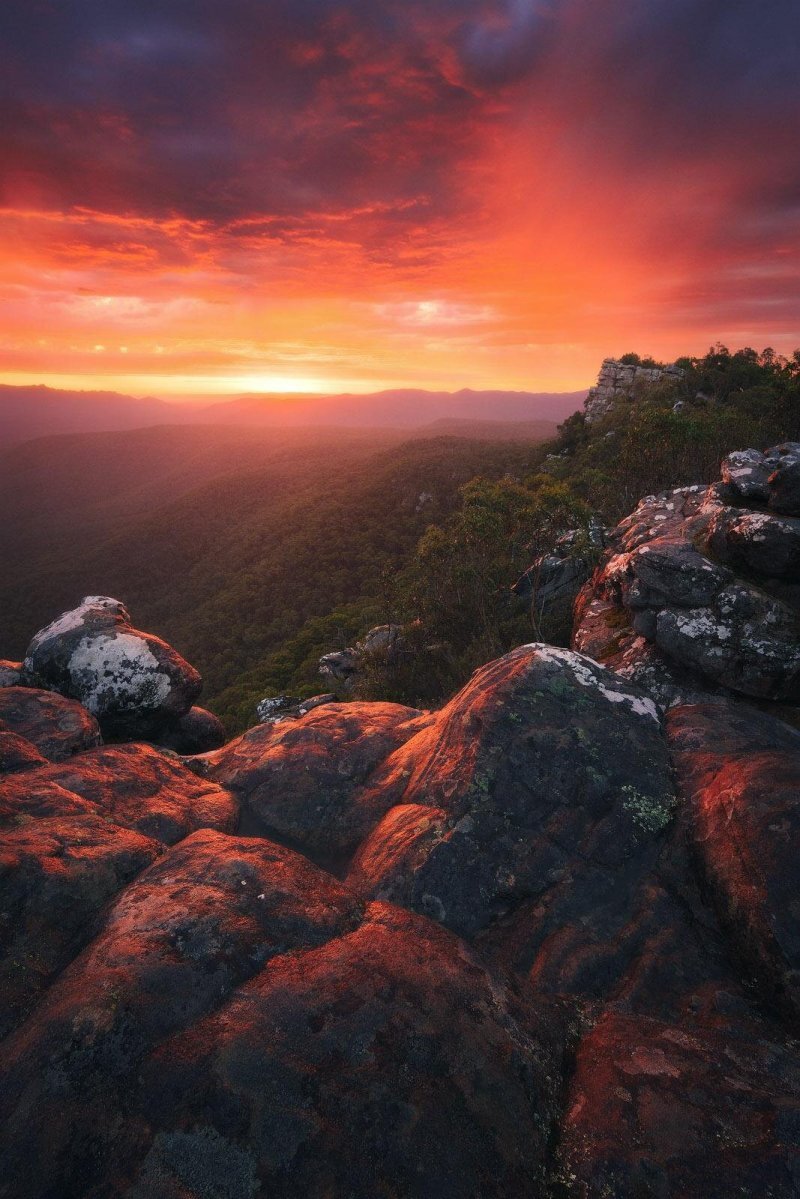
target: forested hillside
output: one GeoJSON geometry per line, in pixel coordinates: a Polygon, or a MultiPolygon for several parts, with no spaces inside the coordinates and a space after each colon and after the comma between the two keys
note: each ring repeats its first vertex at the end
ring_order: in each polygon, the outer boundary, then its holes
{"type": "MultiPolygon", "coordinates": [[[[365,697],[431,704],[455,692],[484,661],[534,637],[568,645],[571,625],[571,602],[544,626],[536,617],[535,597],[513,595],[509,586],[532,561],[549,552],[563,533],[576,530],[571,554],[590,566],[600,553],[589,532],[594,525],[612,525],[633,509],[642,496],[677,486],[711,482],[718,477],[720,459],[739,446],[764,447],[800,437],[800,351],[789,361],[768,350],[731,352],[719,345],[702,358],[678,360],[679,377],[618,396],[603,417],[590,423],[581,411],[561,425],[557,439],[532,450],[529,470],[522,479],[475,479],[462,491],[460,506],[445,521],[429,528],[395,582],[395,620],[406,625],[406,652],[387,659],[368,659],[356,690],[365,697]]],[[[621,361],[642,364],[633,353],[621,361]]],[[[659,366],[647,358],[645,367],[659,366]]]]}
{"type": "MultiPolygon", "coordinates": [[[[22,655],[31,631],[86,594],[124,595],[136,619],[174,644],[198,666],[205,680],[204,702],[234,731],[251,724],[258,699],[283,692],[306,696],[324,688],[317,669],[320,655],[350,645],[372,626],[386,621],[406,625],[407,650],[391,669],[378,661],[360,683],[362,695],[426,704],[437,703],[464,683],[476,666],[543,631],[531,621],[531,603],[510,593],[512,581],[568,529],[578,529],[574,552],[591,556],[590,522],[614,523],[644,495],[666,487],[713,480],[721,458],[735,446],[763,446],[800,435],[800,360],[747,350],[732,354],[719,346],[702,359],[681,360],[682,377],[620,398],[602,418],[589,424],[581,411],[568,419],[551,442],[535,442],[529,430],[508,441],[446,436],[408,440],[388,431],[165,428],[37,440],[6,454],[0,464],[1,548],[7,571],[0,585],[0,619],[7,651],[22,655]]],[[[569,627],[546,634],[565,640],[569,627]]]]}
{"type": "Polygon", "coordinates": [[[0,620],[8,653],[23,654],[32,625],[42,624],[85,594],[124,594],[137,619],[183,649],[197,664],[205,680],[205,701],[234,727],[251,722],[255,701],[267,691],[304,682],[306,691],[316,688],[316,659],[333,644],[343,643],[367,625],[391,615],[393,581],[429,524],[444,521],[459,501],[459,488],[475,475],[524,477],[535,453],[529,442],[493,442],[450,437],[405,441],[381,432],[272,433],[192,429],[153,429],[127,433],[51,438],[31,443],[5,456],[0,475],[0,504],[5,517],[0,537],[4,562],[15,564],[0,583],[0,620]]]}

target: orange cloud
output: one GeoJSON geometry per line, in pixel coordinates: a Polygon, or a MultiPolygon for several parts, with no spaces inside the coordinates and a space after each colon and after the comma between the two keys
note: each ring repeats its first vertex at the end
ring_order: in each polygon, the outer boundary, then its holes
{"type": "Polygon", "coordinates": [[[789,0],[767,0],[755,15],[716,0],[659,0],[633,8],[622,0],[428,0],[322,0],[310,7],[278,0],[267,9],[237,0],[224,6],[145,0],[133,9],[114,0],[89,0],[36,23],[22,0],[7,0],[8,83],[0,103],[0,372],[1,378],[182,394],[264,389],[369,389],[400,384],[571,389],[590,383],[601,356],[634,348],[666,358],[703,350],[712,341],[769,343],[786,352],[800,343],[797,264],[800,239],[800,85],[797,78],[798,21],[789,0]]]}

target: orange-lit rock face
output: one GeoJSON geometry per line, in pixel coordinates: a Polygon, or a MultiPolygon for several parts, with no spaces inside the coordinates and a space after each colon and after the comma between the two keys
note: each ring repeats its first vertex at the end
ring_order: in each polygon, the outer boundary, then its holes
{"type": "MultiPolygon", "coordinates": [[[[15,1199],[94,1195],[181,1199],[268,1194],[285,1199],[563,1196],[573,1199],[728,1199],[736,1193],[794,1199],[800,1184],[800,1057],[797,1050],[796,858],[800,734],[741,699],[733,704],[688,675],[705,702],[661,711],[651,695],[582,654],[539,644],[521,647],[485,666],[437,713],[382,703],[332,704],[250,731],[221,749],[182,759],[144,743],[83,747],[97,730],[71,700],[12,685],[5,710],[27,735],[0,726],[0,1185],[15,1199]]],[[[586,590],[578,635],[604,655],[621,603],[586,590]]],[[[626,563],[658,535],[649,504],[621,528],[626,563]]],[[[647,566],[670,589],[705,585],[696,558],[682,580],[663,556],[647,566]]],[[[609,658],[628,670],[628,643],[609,658]]],[[[218,730],[195,711],[202,739],[218,730]]],[[[613,586],[632,586],[624,565],[613,586]]],[[[684,496],[693,515],[704,499],[684,496]]]]}
{"type": "Polygon", "coordinates": [[[733,1038],[696,1028],[677,1029],[652,1020],[607,1013],[582,1042],[567,1098],[558,1173],[569,1196],[611,1196],[668,1195],[675,1199],[696,1199],[697,1195],[772,1194],[788,1199],[796,1192],[800,1159],[795,1131],[800,1113],[800,1071],[796,1054],[781,1041],[779,1029],[741,1029],[733,1038]]]}
{"type": "Polygon", "coordinates": [[[3,1064],[2,1114],[12,1114],[3,1138],[14,1175],[26,1163],[18,1194],[38,1195],[54,1185],[69,1189],[98,1182],[122,1185],[138,1178],[139,1193],[158,1193],[182,1183],[195,1193],[198,1157],[212,1177],[228,1176],[237,1163],[288,1195],[335,1193],[347,1186],[364,1196],[374,1187],[415,1194],[420,1174],[443,1193],[507,1195],[540,1178],[555,1110],[563,1034],[558,1011],[534,1012],[511,989],[499,987],[457,939],[422,918],[377,904],[365,910],[351,893],[298,855],[259,839],[230,838],[206,831],[194,834],[139,878],[110,911],[104,932],[51,991],[35,1020],[19,1031],[3,1064]],[[49,1065],[54,1046],[71,1040],[69,1057],[55,1070],[49,1065]],[[35,1115],[22,1118],[21,1095],[34,1099],[35,1115]],[[91,1162],[77,1148],[90,1141],[96,1146],[91,1162]],[[82,1101],[64,1104],[64,1086],[82,1101]]]}
{"type": "Polygon", "coordinates": [[[302,850],[317,861],[337,865],[346,861],[392,801],[389,792],[368,803],[358,797],[373,771],[395,749],[433,719],[416,710],[388,703],[354,703],[314,709],[299,721],[257,726],[217,752],[204,757],[204,773],[238,796],[242,805],[241,827],[249,832],[270,836],[302,850]]]}
{"type": "Polygon", "coordinates": [[[45,758],[56,761],[68,758],[74,753],[99,745],[101,741],[100,730],[95,717],[77,702],[55,693],[27,687],[0,687],[0,719],[10,732],[16,733],[34,745],[45,758]]]}
{"type": "Polygon", "coordinates": [[[31,820],[3,831],[0,852],[0,901],[3,913],[0,934],[3,949],[0,975],[3,1009],[0,1030],[4,1036],[31,1008],[41,992],[61,969],[68,965],[101,926],[101,914],[109,901],[162,851],[158,843],[95,815],[61,815],[31,820]]]}
{"type": "Polygon", "coordinates": [[[200,827],[214,827],[227,831],[234,829],[238,814],[238,805],[230,793],[209,781],[198,778],[175,760],[146,744],[102,747],[74,757],[67,763],[50,764],[10,776],[0,783],[0,823],[10,824],[18,817],[83,813],[103,816],[121,826],[131,828],[166,844],[176,841],[200,827]]]}
{"type": "Polygon", "coordinates": [[[800,732],[759,714],[718,704],[678,707],[669,715],[669,738],[676,758],[678,783],[690,808],[693,833],[706,878],[721,915],[750,972],[796,1020],[800,1011],[800,938],[797,931],[798,854],[797,843],[800,832],[800,732]]]}

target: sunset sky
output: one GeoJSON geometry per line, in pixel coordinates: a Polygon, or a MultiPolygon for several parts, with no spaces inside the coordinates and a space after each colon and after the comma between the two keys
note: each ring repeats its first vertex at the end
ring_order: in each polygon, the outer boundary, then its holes
{"type": "Polygon", "coordinates": [[[590,384],[603,356],[633,349],[667,359],[704,350],[715,341],[790,351],[800,344],[800,14],[797,0],[315,0],[3,0],[0,10],[3,68],[0,83],[0,382],[117,390],[168,397],[266,391],[368,391],[391,386],[571,389],[590,384]]]}

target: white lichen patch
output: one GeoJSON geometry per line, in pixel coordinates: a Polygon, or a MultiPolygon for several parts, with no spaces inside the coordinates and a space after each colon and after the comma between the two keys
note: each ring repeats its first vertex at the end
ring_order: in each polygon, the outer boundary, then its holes
{"type": "Polygon", "coordinates": [[[124,614],[124,608],[120,601],[107,596],[88,596],[83,598],[79,606],[62,614],[35,635],[29,648],[32,654],[45,642],[80,630],[93,610],[101,609],[114,614],[124,614]]]}
{"type": "Polygon", "coordinates": [[[143,639],[130,633],[89,635],[80,641],[71,655],[68,668],[72,684],[80,694],[84,705],[96,715],[111,706],[120,709],[144,708],[157,709],[168,699],[171,688],[170,678],[162,670],[159,662],[143,639]]]}
{"type": "Polygon", "coordinates": [[[685,637],[692,639],[726,640],[732,635],[729,627],[716,621],[708,611],[695,609],[684,612],[677,612],[673,614],[676,628],[685,637]]]}
{"type": "Polygon", "coordinates": [[[618,680],[587,656],[569,650],[540,643],[533,643],[525,648],[535,649],[540,660],[568,669],[580,685],[598,691],[608,702],[616,704],[622,703],[634,714],[654,721],[660,725],[660,719],[657,705],[651,699],[634,694],[619,685],[618,680]]]}

